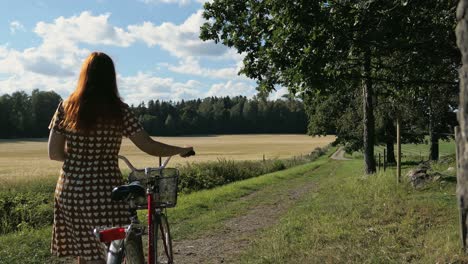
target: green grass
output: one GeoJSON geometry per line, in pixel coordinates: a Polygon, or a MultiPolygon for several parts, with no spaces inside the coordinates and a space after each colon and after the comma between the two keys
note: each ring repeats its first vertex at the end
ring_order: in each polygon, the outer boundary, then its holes
{"type": "MultiPolygon", "coordinates": [[[[319,190],[310,194],[284,217],[278,225],[265,232],[255,241],[254,245],[242,255],[240,263],[413,263],[468,263],[468,258],[461,254],[458,233],[458,214],[455,197],[454,175],[445,171],[444,181],[430,184],[422,190],[414,190],[406,183],[396,184],[394,169],[371,176],[363,176],[362,160],[353,160],[349,161],[331,161],[317,170],[318,174],[319,190]]],[[[444,170],[451,164],[439,165],[438,170],[444,170]]]]}
{"type": "MultiPolygon", "coordinates": [[[[311,171],[322,165],[327,163],[328,157],[334,150],[329,150],[326,155],[313,162],[282,171],[268,174],[208,190],[179,196],[177,207],[168,210],[171,231],[175,239],[195,238],[220,228],[224,220],[231,218],[244,213],[253,205],[261,203],[267,203],[275,193],[281,192],[285,187],[299,187],[305,182],[310,181],[311,171]],[[257,191],[261,193],[248,203],[239,198],[257,191]]],[[[36,230],[26,227],[20,232],[16,232],[0,236],[0,263],[58,263],[58,259],[50,257],[49,249],[51,226],[36,230]]],[[[146,219],[145,211],[139,211],[142,220],[146,219]]]]}
{"type": "MultiPolygon", "coordinates": [[[[430,148],[429,144],[422,143],[424,144],[402,144],[402,154],[405,156],[422,157],[423,159],[427,159],[429,152],[429,148],[430,148]]],[[[453,140],[447,141],[439,140],[439,156],[442,156],[455,154],[455,141],[453,140]]],[[[383,152],[386,147],[385,145],[375,146],[374,151],[377,156],[379,152],[383,157],[383,152]]],[[[394,148],[396,152],[396,144],[394,148]]]]}

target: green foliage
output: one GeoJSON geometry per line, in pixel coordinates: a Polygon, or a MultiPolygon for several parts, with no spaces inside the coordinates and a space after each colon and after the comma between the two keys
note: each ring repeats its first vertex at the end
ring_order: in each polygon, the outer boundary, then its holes
{"type": "MultiPolygon", "coordinates": [[[[378,99],[390,104],[382,108],[384,112],[390,112],[391,119],[387,122],[394,122],[398,114],[418,113],[417,118],[405,118],[412,120],[424,120],[424,124],[431,124],[427,130],[431,133],[445,131],[451,123],[444,116],[453,111],[452,103],[434,98],[450,98],[456,90],[457,66],[461,58],[455,44],[454,28],[455,22],[455,1],[424,0],[408,1],[395,0],[325,1],[284,1],[278,0],[256,1],[215,0],[205,4],[203,16],[206,20],[201,29],[200,39],[212,40],[237,49],[239,53],[245,54],[243,67],[240,72],[250,78],[257,80],[260,90],[271,91],[278,85],[286,87],[294,94],[298,93],[307,100],[311,98],[317,102],[308,106],[309,132],[313,134],[336,131],[349,149],[364,148],[367,173],[373,172],[372,151],[375,139],[374,130],[374,105],[378,99]],[[353,96],[361,89],[361,106],[354,101],[342,101],[341,95],[353,96]],[[359,115],[355,109],[362,109],[362,133],[355,121],[359,115]],[[330,117],[330,122],[323,121],[326,116],[330,117]],[[340,115],[328,115],[340,111],[340,115]],[[349,113],[343,119],[341,113],[349,113]]],[[[389,143],[394,138],[385,128],[389,143]]],[[[421,137],[407,136],[416,142],[421,137]]]]}
{"type": "Polygon", "coordinates": [[[31,96],[21,91],[15,92],[10,95],[6,94],[0,96],[0,122],[5,129],[0,129],[0,138],[36,137],[43,137],[47,135],[48,131],[48,126],[58,104],[61,99],[59,95],[54,92],[47,92],[34,90],[31,96]]]}
{"type": "Polygon", "coordinates": [[[278,171],[312,161],[325,153],[325,150],[318,148],[308,155],[288,159],[278,160],[252,161],[236,161],[221,159],[217,161],[198,163],[189,163],[179,168],[181,174],[179,188],[182,192],[188,193],[205,189],[210,189],[214,187],[254,177],[272,172],[278,171]]]}
{"type": "Polygon", "coordinates": [[[51,192],[45,193],[8,191],[0,192],[0,234],[4,234],[10,232],[39,227],[51,224],[53,220],[53,189],[51,192]]]}

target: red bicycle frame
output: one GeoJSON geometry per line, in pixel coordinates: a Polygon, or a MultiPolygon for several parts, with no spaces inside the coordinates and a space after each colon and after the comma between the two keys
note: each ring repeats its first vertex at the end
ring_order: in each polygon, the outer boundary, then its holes
{"type": "Polygon", "coordinates": [[[148,247],[148,264],[153,264],[156,256],[154,254],[154,245],[155,241],[153,240],[158,239],[153,236],[154,232],[154,228],[158,228],[154,226],[154,218],[153,220],[154,214],[154,202],[153,204],[154,199],[153,194],[152,192],[148,192],[147,196],[148,210],[148,236],[149,240],[148,247]]]}

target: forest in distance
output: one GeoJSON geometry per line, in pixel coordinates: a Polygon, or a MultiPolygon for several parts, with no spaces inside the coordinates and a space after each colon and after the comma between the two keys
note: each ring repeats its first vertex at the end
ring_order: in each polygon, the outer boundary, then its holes
{"type": "MultiPolygon", "coordinates": [[[[236,96],[234,97],[208,97],[203,99],[171,101],[150,100],[131,107],[146,131],[153,136],[166,136],[212,134],[234,134],[283,133],[306,134],[307,120],[303,102],[288,96],[277,100],[269,100],[265,97],[259,96],[250,99],[244,96],[236,96]]],[[[48,136],[48,125],[59,103],[63,98],[53,91],[43,91],[35,90],[29,95],[23,91],[16,92],[0,96],[0,138],[43,138],[48,136]]]]}

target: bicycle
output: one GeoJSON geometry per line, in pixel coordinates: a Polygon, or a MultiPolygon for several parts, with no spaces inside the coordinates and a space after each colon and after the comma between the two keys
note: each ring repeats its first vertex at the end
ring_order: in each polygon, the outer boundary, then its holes
{"type": "MultiPolygon", "coordinates": [[[[160,159],[160,166],[156,168],[148,167],[144,169],[138,169],[134,167],[126,157],[118,155],[124,161],[131,171],[128,177],[127,185],[118,186],[113,189],[111,198],[115,201],[124,201],[128,202],[130,225],[119,227],[99,227],[94,230],[94,233],[101,242],[109,244],[107,251],[107,264],[117,264],[122,263],[141,264],[145,263],[144,258],[142,238],[146,230],[145,226],[141,224],[138,218],[137,210],[144,209],[148,209],[148,249],[147,264],[173,263],[172,241],[166,214],[166,208],[176,207],[177,199],[177,190],[179,171],[174,168],[166,168],[171,157],[167,158],[162,165],[160,159]],[[159,236],[160,242],[158,244],[158,227],[160,232],[159,236]]],[[[195,151],[191,151],[187,156],[195,155],[195,151]]]]}

